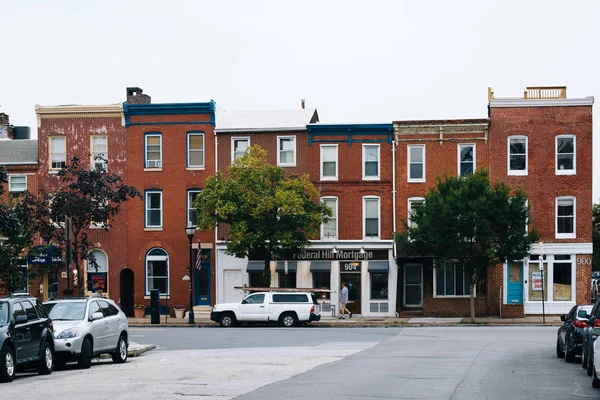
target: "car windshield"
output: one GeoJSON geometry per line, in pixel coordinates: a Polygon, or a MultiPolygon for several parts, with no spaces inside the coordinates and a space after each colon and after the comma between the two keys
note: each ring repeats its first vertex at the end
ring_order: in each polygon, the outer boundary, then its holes
{"type": "Polygon", "coordinates": [[[8,303],[6,302],[0,302],[0,326],[5,325],[8,321],[8,303]]]}
{"type": "Polygon", "coordinates": [[[77,302],[70,301],[66,302],[60,302],[44,304],[44,308],[45,308],[48,314],[53,321],[68,320],[81,320],[85,317],[86,302],[77,302]]]}

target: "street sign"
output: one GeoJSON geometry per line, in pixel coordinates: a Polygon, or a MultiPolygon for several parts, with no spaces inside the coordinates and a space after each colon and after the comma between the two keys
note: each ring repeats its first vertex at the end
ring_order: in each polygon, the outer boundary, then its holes
{"type": "Polygon", "coordinates": [[[284,262],[284,274],[287,275],[288,273],[288,262],[286,259],[284,262]]]}

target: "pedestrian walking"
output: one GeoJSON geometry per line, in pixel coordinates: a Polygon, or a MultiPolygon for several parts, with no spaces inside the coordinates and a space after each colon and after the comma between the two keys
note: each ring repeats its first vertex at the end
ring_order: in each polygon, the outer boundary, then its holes
{"type": "Polygon", "coordinates": [[[349,318],[352,318],[352,313],[347,307],[348,301],[348,289],[346,285],[346,282],[342,282],[342,288],[340,292],[340,311],[341,315],[340,315],[339,319],[345,319],[345,315],[344,317],[345,312],[349,312],[349,318]]]}

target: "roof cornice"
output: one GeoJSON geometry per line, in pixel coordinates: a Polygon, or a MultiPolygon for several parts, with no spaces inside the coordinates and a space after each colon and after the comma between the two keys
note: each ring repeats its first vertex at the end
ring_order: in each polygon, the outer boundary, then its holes
{"type": "Polygon", "coordinates": [[[95,105],[69,105],[47,106],[35,105],[35,109],[38,128],[41,128],[41,119],[52,118],[83,118],[106,117],[121,117],[123,127],[124,125],[123,103],[116,103],[118,104],[95,105]]]}
{"type": "Polygon", "coordinates": [[[181,115],[204,114],[211,115],[210,122],[214,126],[216,103],[212,100],[208,102],[194,103],[169,103],[147,104],[137,104],[123,103],[123,110],[125,117],[125,125],[130,126],[130,116],[143,116],[166,115],[181,115]]]}
{"type": "Polygon", "coordinates": [[[490,108],[503,108],[526,107],[553,107],[576,106],[592,106],[594,102],[594,98],[592,96],[587,98],[571,99],[551,99],[535,100],[516,98],[510,98],[491,100],[489,104],[490,108]]]}

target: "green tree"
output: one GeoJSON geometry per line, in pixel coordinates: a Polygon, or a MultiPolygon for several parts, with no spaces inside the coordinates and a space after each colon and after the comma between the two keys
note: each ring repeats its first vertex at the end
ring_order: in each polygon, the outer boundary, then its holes
{"type": "Polygon", "coordinates": [[[526,193],[520,188],[511,193],[511,188],[502,182],[490,182],[487,171],[479,170],[475,173],[459,177],[453,176],[438,177],[436,186],[430,189],[422,206],[414,209],[411,216],[411,226],[404,220],[405,232],[395,235],[400,250],[409,256],[430,255],[434,258],[436,268],[464,268],[466,278],[470,291],[470,315],[473,322],[475,316],[474,297],[474,289],[477,284],[485,280],[488,268],[507,261],[520,260],[529,254],[531,244],[539,239],[534,229],[526,233],[526,221],[530,220],[526,193]]]}
{"type": "MultiPolygon", "coordinates": [[[[26,285],[26,276],[21,272],[21,268],[25,263],[25,250],[31,246],[36,232],[34,220],[37,198],[30,193],[26,191],[11,193],[3,197],[5,201],[0,201],[0,292],[11,293],[26,285]]],[[[4,194],[7,174],[4,168],[0,166],[0,197],[4,194]]],[[[41,268],[30,268],[28,272],[29,278],[35,278],[41,268]]]]}
{"type": "Polygon", "coordinates": [[[594,271],[600,270],[600,230],[599,232],[600,226],[600,204],[593,204],[593,247],[592,266],[594,271]]]}
{"type": "MultiPolygon", "coordinates": [[[[88,240],[88,232],[91,226],[102,228],[107,231],[111,228],[113,219],[119,212],[122,204],[133,198],[143,198],[135,187],[123,184],[121,176],[114,174],[110,174],[99,164],[93,169],[81,167],[79,158],[73,158],[70,164],[66,165],[58,174],[60,183],[57,191],[53,193],[41,192],[40,197],[41,201],[36,214],[40,235],[46,243],[55,242],[65,249],[66,241],[64,222],[66,217],[72,217],[72,232],[71,253],[77,275],[81,279],[81,268],[83,260],[87,260],[92,267],[98,267],[95,258],[90,252],[95,245],[88,240]]],[[[83,284],[78,284],[79,295],[83,295],[84,291],[83,284]]]]}
{"type": "Polygon", "coordinates": [[[240,258],[249,256],[251,252],[257,251],[263,254],[265,263],[264,283],[268,288],[271,283],[270,266],[271,259],[281,259],[287,254],[300,252],[309,245],[309,238],[318,236],[321,224],[331,216],[331,210],[325,205],[319,202],[319,194],[307,175],[301,176],[293,175],[287,176],[283,168],[267,163],[267,152],[259,146],[252,146],[243,157],[237,159],[228,169],[226,178],[220,171],[207,179],[205,187],[196,198],[194,202],[198,219],[197,225],[200,230],[212,230],[219,224],[228,224],[229,230],[227,253],[240,258]]]}

